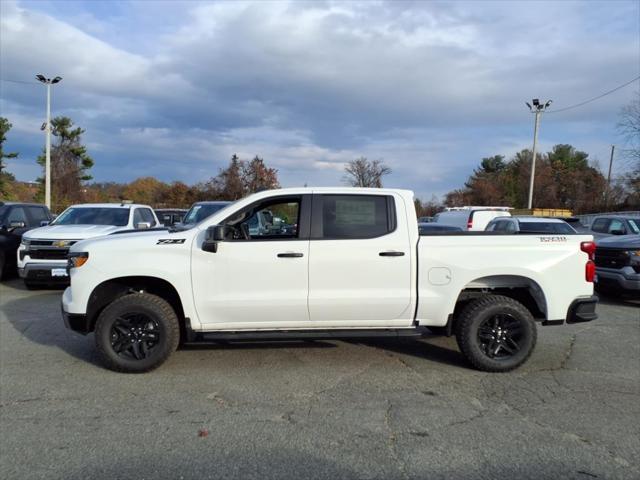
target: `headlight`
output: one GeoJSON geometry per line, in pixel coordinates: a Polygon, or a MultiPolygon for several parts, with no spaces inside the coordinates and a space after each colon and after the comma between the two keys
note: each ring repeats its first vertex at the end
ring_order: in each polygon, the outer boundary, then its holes
{"type": "Polygon", "coordinates": [[[634,251],[627,251],[627,254],[632,258],[639,258],[640,256],[640,250],[636,250],[634,251]]]}
{"type": "Polygon", "coordinates": [[[22,237],[21,241],[21,245],[27,248],[28,248],[31,242],[30,240],[23,237],[22,237]]]}
{"type": "Polygon", "coordinates": [[[89,256],[89,252],[73,252],[68,255],[68,269],[74,268],[78,268],[84,265],[88,260],[89,256]]]}

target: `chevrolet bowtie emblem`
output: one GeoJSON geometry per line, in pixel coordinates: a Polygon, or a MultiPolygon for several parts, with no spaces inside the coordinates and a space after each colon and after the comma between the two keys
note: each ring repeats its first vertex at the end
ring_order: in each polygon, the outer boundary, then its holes
{"type": "Polygon", "coordinates": [[[59,241],[55,241],[51,244],[55,247],[59,247],[60,248],[69,246],[70,242],[66,240],[57,240],[59,241]]]}

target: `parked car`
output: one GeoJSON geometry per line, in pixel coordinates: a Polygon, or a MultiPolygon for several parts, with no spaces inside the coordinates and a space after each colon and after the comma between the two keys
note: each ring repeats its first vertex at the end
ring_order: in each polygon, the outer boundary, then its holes
{"type": "Polygon", "coordinates": [[[536,320],[547,326],[596,319],[593,285],[594,266],[591,256],[595,247],[591,236],[464,234],[419,236],[412,192],[406,190],[342,188],[301,188],[265,191],[253,194],[218,212],[188,230],[122,234],[88,240],[71,246],[69,258],[71,285],[61,297],[65,326],[83,334],[93,332],[98,356],[107,367],[117,371],[134,372],[149,371],[166,361],[181,341],[356,337],[381,336],[419,336],[432,327],[456,334],[459,347],[472,366],[485,371],[506,371],[518,367],[532,354],[536,341],[536,320]],[[250,235],[247,223],[264,212],[287,212],[287,220],[299,225],[295,232],[271,231],[250,235]]]}
{"type": "Polygon", "coordinates": [[[0,201],[0,279],[4,276],[16,272],[16,253],[24,233],[32,229],[46,225],[54,219],[48,208],[44,205],[32,203],[4,202],[0,201]]]}
{"type": "Polygon", "coordinates": [[[420,235],[427,235],[434,232],[452,232],[456,231],[461,232],[464,230],[462,228],[455,226],[447,225],[443,225],[431,222],[429,223],[422,223],[418,222],[418,227],[420,235]]]}
{"type": "Polygon", "coordinates": [[[640,218],[625,216],[611,216],[610,215],[595,217],[590,226],[591,232],[594,236],[597,239],[614,235],[629,235],[640,234],[640,218]]]}
{"type": "Polygon", "coordinates": [[[187,211],[186,209],[155,209],[154,211],[161,224],[167,227],[171,227],[178,223],[182,222],[187,211]]]}
{"type": "Polygon", "coordinates": [[[228,201],[201,201],[193,204],[184,216],[182,223],[176,225],[176,227],[183,229],[190,228],[220,210],[234,202],[228,201]]]}
{"type": "Polygon", "coordinates": [[[435,218],[435,222],[439,224],[450,225],[459,227],[464,230],[473,231],[484,231],[488,223],[493,219],[497,217],[510,217],[509,207],[494,207],[472,206],[466,207],[458,207],[450,208],[443,212],[438,213],[435,218]]]}
{"type": "Polygon", "coordinates": [[[634,294],[640,299],[640,235],[624,235],[622,236],[612,236],[598,240],[595,254],[596,274],[596,286],[603,291],[611,291],[634,294]]]}
{"type": "Polygon", "coordinates": [[[485,230],[487,231],[540,234],[540,233],[551,234],[577,234],[576,230],[571,227],[568,223],[563,220],[553,218],[549,218],[530,216],[513,216],[511,217],[503,217],[495,218],[489,222],[485,230]]]}
{"type": "Polygon", "coordinates": [[[150,206],[126,203],[106,204],[82,204],[69,207],[47,226],[28,231],[23,236],[17,252],[18,273],[28,288],[40,285],[67,284],[69,279],[67,269],[67,255],[70,246],[82,240],[129,230],[154,228],[161,225],[150,206]]]}

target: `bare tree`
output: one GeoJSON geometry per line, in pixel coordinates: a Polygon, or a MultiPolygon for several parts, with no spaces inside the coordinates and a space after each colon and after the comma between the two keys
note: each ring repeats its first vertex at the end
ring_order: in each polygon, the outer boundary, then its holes
{"type": "Polygon", "coordinates": [[[627,105],[622,108],[619,115],[619,120],[617,126],[618,131],[625,140],[628,148],[623,150],[624,154],[634,162],[636,169],[640,170],[640,91],[637,91],[634,99],[627,105]]]}
{"type": "Polygon", "coordinates": [[[392,169],[388,167],[380,160],[369,161],[366,157],[361,157],[347,163],[344,170],[346,174],[344,180],[350,185],[354,187],[365,187],[382,188],[382,177],[391,173],[392,169]]]}

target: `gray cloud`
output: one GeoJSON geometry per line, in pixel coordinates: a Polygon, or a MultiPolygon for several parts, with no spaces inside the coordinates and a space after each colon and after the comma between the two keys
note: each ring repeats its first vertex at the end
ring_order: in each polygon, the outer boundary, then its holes
{"type": "MultiPolygon", "coordinates": [[[[55,89],[55,112],[68,114],[87,130],[86,139],[97,162],[94,173],[98,180],[124,180],[152,172],[167,180],[200,181],[215,173],[233,152],[249,157],[259,153],[279,169],[284,184],[335,184],[341,181],[341,163],[361,155],[383,159],[395,170],[387,184],[413,188],[424,196],[459,186],[482,156],[514,152],[530,143],[531,120],[522,103],[533,95],[554,99],[559,108],[592,96],[638,75],[638,4],[634,2],[545,3],[469,2],[249,2],[182,3],[150,2],[121,3],[110,13],[104,4],[86,3],[79,10],[75,1],[68,9],[54,12],[39,4],[2,3],[0,61],[3,79],[29,79],[38,72],[64,75],[63,83],[55,89]]],[[[630,98],[631,88],[577,110],[544,118],[544,140],[589,145],[594,155],[602,157],[613,139],[616,110],[630,98]]],[[[41,146],[42,90],[39,86],[2,82],[0,109],[15,124],[13,143],[33,158],[41,146]]],[[[26,176],[38,171],[11,163],[26,176]]]]}

